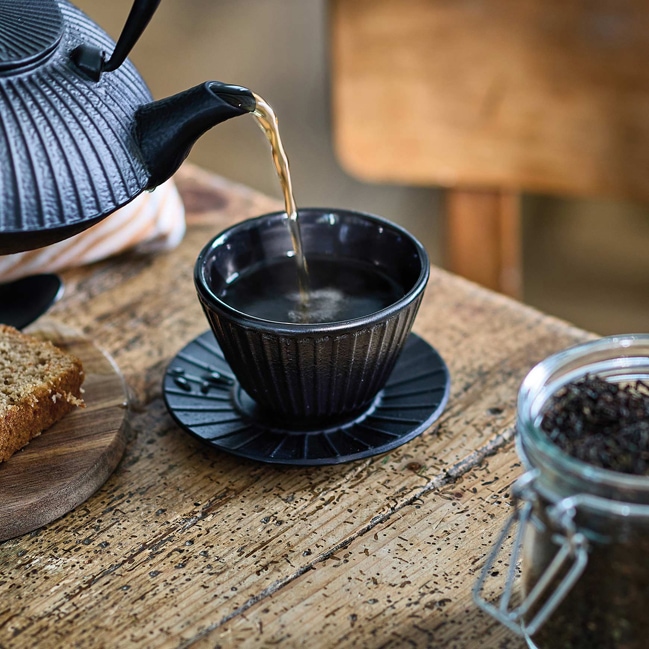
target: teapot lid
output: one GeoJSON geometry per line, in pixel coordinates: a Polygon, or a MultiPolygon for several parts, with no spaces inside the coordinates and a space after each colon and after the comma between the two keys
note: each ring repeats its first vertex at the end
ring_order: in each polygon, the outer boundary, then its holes
{"type": "Polygon", "coordinates": [[[26,2],[16,2],[16,0],[0,0],[0,72],[13,71],[33,64],[46,57],[55,50],[63,35],[64,27],[63,18],[58,3],[54,0],[30,0],[26,2]]]}

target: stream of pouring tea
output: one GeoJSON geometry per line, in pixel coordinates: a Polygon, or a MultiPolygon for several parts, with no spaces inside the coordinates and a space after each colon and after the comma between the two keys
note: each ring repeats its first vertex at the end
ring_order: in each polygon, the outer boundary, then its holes
{"type": "Polygon", "coordinates": [[[240,278],[233,284],[226,301],[242,311],[263,318],[280,322],[309,323],[335,322],[363,316],[381,309],[397,300],[404,293],[395,281],[372,268],[362,267],[350,260],[333,262],[314,258],[308,268],[303,249],[297,207],[294,199],[288,161],[278,130],[278,121],[272,108],[264,99],[253,93],[257,106],[252,114],[269,142],[275,167],[283,194],[287,219],[293,250],[293,259],[271,264],[262,270],[240,278]],[[295,271],[297,271],[297,292],[295,288],[295,271]]]}
{"type": "Polygon", "coordinates": [[[306,308],[309,297],[309,282],[307,265],[303,250],[297,208],[294,198],[288,160],[279,134],[278,121],[273,109],[262,97],[253,93],[256,103],[256,108],[253,114],[259,126],[265,134],[270,144],[274,163],[282,190],[295,259],[297,265],[298,279],[302,309],[306,308]]]}

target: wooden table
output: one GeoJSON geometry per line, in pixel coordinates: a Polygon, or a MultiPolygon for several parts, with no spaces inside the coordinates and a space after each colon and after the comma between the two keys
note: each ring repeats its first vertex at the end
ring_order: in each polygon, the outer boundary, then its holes
{"type": "Polygon", "coordinates": [[[187,165],[177,177],[188,211],[188,232],[179,249],[153,257],[128,255],[63,274],[68,290],[51,317],[79,330],[114,357],[130,388],[129,441],[124,459],[106,484],[82,506],[42,529],[0,544],[0,647],[336,647],[523,648],[523,642],[475,607],[470,593],[486,554],[510,512],[509,487],[521,468],[512,444],[516,394],[520,382],[532,365],[554,351],[588,338],[586,333],[435,268],[414,330],[443,354],[453,376],[451,398],[440,420],[421,436],[389,454],[344,465],[316,468],[286,468],[249,462],[206,448],[176,426],[162,403],[161,384],[166,365],[181,347],[208,328],[193,289],[193,263],[201,246],[218,231],[236,221],[277,207],[275,201],[187,165]]]}

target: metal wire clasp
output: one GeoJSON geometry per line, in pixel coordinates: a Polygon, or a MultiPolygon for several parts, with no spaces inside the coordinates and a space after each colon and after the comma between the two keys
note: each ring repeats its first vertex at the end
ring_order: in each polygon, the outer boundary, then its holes
{"type": "Polygon", "coordinates": [[[477,605],[517,634],[523,636],[532,636],[544,623],[565,597],[584,571],[588,560],[587,538],[575,528],[576,501],[572,498],[566,498],[547,508],[546,512],[554,528],[558,530],[552,537],[559,547],[555,556],[529,593],[518,607],[510,608],[515,574],[523,543],[526,528],[538,497],[535,484],[540,472],[535,469],[526,473],[517,480],[512,489],[514,512],[507,521],[488,557],[473,591],[474,600],[477,605]],[[487,577],[490,573],[512,528],[518,524],[505,584],[497,606],[483,598],[481,594],[487,577]],[[552,592],[548,592],[553,581],[562,571],[566,571],[563,577],[552,592]],[[528,613],[538,606],[538,610],[529,621],[524,620],[528,613]]]}

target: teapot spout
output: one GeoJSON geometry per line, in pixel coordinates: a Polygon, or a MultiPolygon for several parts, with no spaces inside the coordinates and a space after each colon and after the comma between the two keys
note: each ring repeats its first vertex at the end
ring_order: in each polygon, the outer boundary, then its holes
{"type": "Polygon", "coordinates": [[[256,107],[256,101],[252,92],[246,88],[213,81],[209,81],[178,94],[140,107],[136,114],[137,137],[144,162],[149,172],[149,181],[145,189],[152,189],[171,177],[186,158],[197,139],[213,126],[234,117],[253,112],[256,107]]]}

